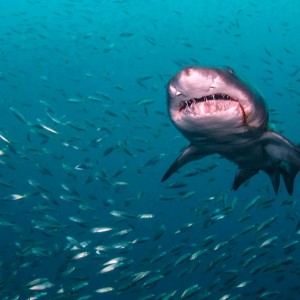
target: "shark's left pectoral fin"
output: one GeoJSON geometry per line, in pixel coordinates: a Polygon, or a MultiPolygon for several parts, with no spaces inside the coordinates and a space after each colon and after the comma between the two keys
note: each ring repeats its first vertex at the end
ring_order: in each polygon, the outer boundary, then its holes
{"type": "Polygon", "coordinates": [[[166,180],[174,173],[180,168],[191,161],[199,159],[207,155],[208,155],[208,153],[204,153],[198,148],[192,145],[190,145],[181,153],[169,168],[162,178],[161,181],[165,181],[166,180]]]}
{"type": "Polygon", "coordinates": [[[264,148],[268,154],[270,156],[276,160],[283,162],[279,168],[279,171],[282,176],[288,192],[289,194],[293,193],[294,180],[297,174],[300,169],[300,149],[293,144],[288,140],[279,134],[273,131],[267,131],[261,138],[264,148]]]}
{"type": "Polygon", "coordinates": [[[300,149],[298,148],[288,140],[279,134],[273,131],[268,131],[266,132],[265,132],[261,139],[265,150],[266,150],[269,155],[275,159],[286,162],[286,163],[290,164],[298,169],[300,169],[300,149]]]}

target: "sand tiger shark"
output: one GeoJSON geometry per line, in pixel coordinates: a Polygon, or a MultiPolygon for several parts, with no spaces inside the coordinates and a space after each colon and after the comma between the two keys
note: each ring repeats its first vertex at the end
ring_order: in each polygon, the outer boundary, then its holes
{"type": "Polygon", "coordinates": [[[283,136],[268,128],[269,115],[264,99],[256,89],[237,76],[231,68],[186,67],[170,80],[167,88],[168,92],[168,109],[170,117],[175,126],[190,143],[177,158],[169,168],[161,180],[164,181],[184,165],[190,162],[216,153],[234,163],[238,166],[232,188],[236,190],[245,182],[261,170],[270,177],[275,193],[279,193],[280,177],[282,177],[289,195],[293,193],[294,180],[300,168],[300,149],[283,136]]]}

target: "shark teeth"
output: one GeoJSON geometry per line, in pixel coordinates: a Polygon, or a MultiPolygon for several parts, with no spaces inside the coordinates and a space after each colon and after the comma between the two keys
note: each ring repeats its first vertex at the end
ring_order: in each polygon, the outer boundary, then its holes
{"type": "Polygon", "coordinates": [[[239,106],[239,102],[231,97],[225,94],[214,94],[206,96],[199,98],[195,98],[187,100],[181,102],[179,112],[183,111],[188,114],[191,114],[197,116],[214,114],[222,111],[226,111],[231,108],[234,108],[234,110],[239,106]]]}
{"type": "Polygon", "coordinates": [[[181,102],[180,107],[180,111],[188,107],[190,107],[194,104],[200,102],[204,102],[212,100],[224,100],[237,101],[228,95],[218,93],[220,94],[215,94],[209,95],[199,98],[194,98],[187,100],[181,102]]]}
{"type": "Polygon", "coordinates": [[[181,102],[180,106],[180,110],[187,108],[185,107],[190,107],[191,105],[196,103],[199,102],[203,102],[213,100],[223,100],[238,101],[225,94],[211,94],[213,95],[209,95],[199,98],[195,98],[187,100],[181,102]]]}

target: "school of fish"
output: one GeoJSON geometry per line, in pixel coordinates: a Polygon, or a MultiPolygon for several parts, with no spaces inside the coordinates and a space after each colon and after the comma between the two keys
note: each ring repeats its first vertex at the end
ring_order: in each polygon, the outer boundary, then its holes
{"type": "Polygon", "coordinates": [[[243,299],[280,299],[297,300],[300,292],[300,239],[299,174],[292,193],[276,183],[277,196],[265,174],[258,174],[249,181],[245,180],[236,192],[232,190],[233,164],[216,154],[184,166],[166,182],[159,181],[170,163],[186,145],[186,141],[170,122],[166,102],[166,86],[174,74],[189,66],[229,66],[253,83],[266,100],[269,113],[269,128],[284,136],[296,145],[300,142],[299,118],[300,110],[300,78],[297,3],[280,1],[276,5],[251,1],[213,2],[197,1],[77,1],[69,0],[57,1],[24,0],[0,2],[0,106],[1,110],[0,133],[0,300],[67,299],[135,299],[139,300],[206,299],[226,300],[243,299]]]}

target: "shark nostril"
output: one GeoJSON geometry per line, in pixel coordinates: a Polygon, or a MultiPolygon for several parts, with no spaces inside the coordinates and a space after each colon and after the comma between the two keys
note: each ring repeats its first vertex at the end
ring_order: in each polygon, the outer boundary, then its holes
{"type": "Polygon", "coordinates": [[[190,73],[194,70],[193,69],[192,67],[187,67],[184,71],[185,74],[184,75],[188,76],[192,74],[190,73]]]}

